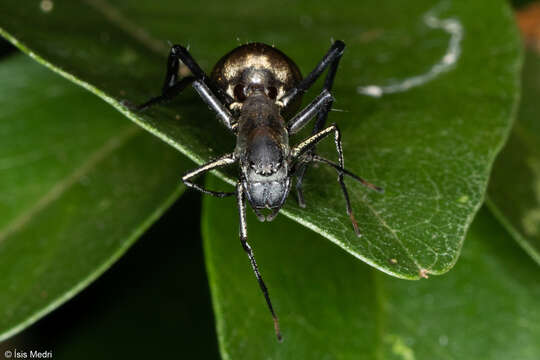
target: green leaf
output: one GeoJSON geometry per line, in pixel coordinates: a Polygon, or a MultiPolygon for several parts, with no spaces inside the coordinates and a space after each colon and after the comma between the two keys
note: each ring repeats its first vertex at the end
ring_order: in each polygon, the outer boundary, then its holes
{"type": "MultiPolygon", "coordinates": [[[[478,0],[473,2],[417,1],[404,5],[391,0],[339,1],[329,5],[327,1],[190,2],[181,4],[172,1],[148,2],[89,0],[82,2],[55,2],[52,11],[43,10],[35,3],[6,0],[2,3],[1,33],[36,59],[99,95],[131,119],[199,163],[234,149],[234,137],[228,134],[193,91],[187,91],[171,104],[158,107],[142,115],[131,112],[119,103],[125,99],[137,104],[158,93],[162,83],[167,49],[163,40],[190,45],[194,56],[207,71],[225,52],[247,40],[275,44],[297,62],[303,73],[308,73],[328,48],[330,39],[343,39],[348,46],[341,62],[335,85],[336,108],[346,112],[332,112],[329,121],[339,123],[343,134],[346,167],[387,190],[384,195],[375,194],[348,179],[353,207],[364,237],[356,238],[346,213],[344,201],[332,169],[310,170],[304,184],[308,209],[299,209],[292,195],[283,213],[326,237],[357,257],[387,273],[404,278],[418,278],[424,273],[443,274],[456,262],[467,229],[482,201],[492,161],[507,135],[517,97],[520,62],[520,46],[511,11],[504,0],[478,0]],[[403,91],[374,98],[359,94],[380,90],[403,91]],[[361,87],[374,84],[385,87],[361,87]]],[[[322,154],[335,159],[334,146],[329,141],[320,148],[322,154]]],[[[307,93],[306,101],[314,97],[320,88],[307,93]]]]}
{"type": "Polygon", "coordinates": [[[449,275],[416,282],[404,281],[390,277],[357,261],[352,256],[344,257],[339,249],[284,217],[279,217],[271,224],[257,222],[254,216],[248,216],[250,242],[279,317],[284,340],[281,344],[275,338],[271,318],[246,256],[237,239],[237,216],[234,200],[206,198],[203,209],[203,238],[221,351],[224,359],[403,359],[407,360],[456,359],[540,359],[540,313],[538,309],[540,269],[517,247],[508,234],[486,210],[482,210],[471,227],[460,261],[449,275]]]}
{"type": "Polygon", "coordinates": [[[496,161],[494,167],[488,190],[487,203],[492,210],[522,247],[540,264],[540,126],[538,121],[540,90],[540,56],[530,50],[527,54],[522,76],[522,99],[516,123],[513,128],[508,142],[496,161]]]}
{"type": "Polygon", "coordinates": [[[111,109],[75,86],[33,63],[30,59],[18,56],[3,62],[0,68],[0,127],[2,135],[0,165],[0,258],[0,310],[0,341],[21,330],[72,297],[107,269],[136,239],[179,195],[184,188],[178,184],[181,174],[191,165],[182,155],[127,122],[111,109]]]}

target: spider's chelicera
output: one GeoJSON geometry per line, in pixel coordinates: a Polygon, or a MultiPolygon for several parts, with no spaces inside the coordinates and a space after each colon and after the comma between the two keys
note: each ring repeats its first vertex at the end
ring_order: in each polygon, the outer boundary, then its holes
{"type": "Polygon", "coordinates": [[[345,170],[341,141],[341,135],[336,123],[324,128],[333,100],[330,93],[340,59],[346,45],[341,41],[336,41],[311,73],[303,79],[297,65],[278,49],[261,43],[252,43],[237,47],[220,59],[208,77],[191,56],[186,48],[178,45],[172,47],[168,59],[166,76],[161,95],[151,99],[137,108],[142,111],[151,106],[171,99],[191,84],[205,102],[216,112],[219,119],[237,138],[234,151],[185,174],[182,179],[187,186],[216,197],[236,196],[240,215],[240,237],[241,243],[248,256],[273,318],[276,335],[281,340],[278,320],[271,303],[268,291],[261,276],[251,248],[247,242],[246,205],[247,200],[260,221],[272,221],[285,202],[291,187],[291,178],[295,177],[299,206],[305,207],[302,189],[302,182],[307,166],[313,162],[322,163],[332,167],[338,172],[338,180],[345,198],[346,208],[356,234],[360,236],[357,224],[353,215],[347,190],[343,179],[345,174],[380,193],[382,189],[345,170]],[[192,181],[195,177],[212,170],[230,165],[238,162],[240,170],[235,192],[218,192],[206,189],[192,181]],[[322,91],[307,107],[297,113],[302,96],[328,67],[327,73],[322,91]],[[338,156],[337,163],[320,156],[315,151],[316,144],[333,133],[338,156]],[[295,146],[290,146],[289,137],[299,131],[315,116],[316,120],[311,136],[295,146]],[[179,79],[180,60],[190,69],[191,75],[179,79]],[[262,209],[269,209],[270,213],[265,216],[262,209]]]}

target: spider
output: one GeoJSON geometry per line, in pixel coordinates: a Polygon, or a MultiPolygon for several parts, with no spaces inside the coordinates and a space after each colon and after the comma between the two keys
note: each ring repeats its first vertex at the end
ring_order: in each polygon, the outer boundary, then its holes
{"type": "Polygon", "coordinates": [[[282,52],[271,46],[261,43],[251,43],[237,47],[217,61],[209,78],[184,46],[173,45],[168,56],[166,75],[161,95],[151,99],[136,108],[142,111],[153,105],[170,100],[189,85],[193,87],[227,129],[236,135],[236,146],[234,150],[187,173],[181,178],[185,185],[206,194],[218,197],[236,196],[240,221],[240,241],[248,257],[273,319],[275,332],[278,340],[282,340],[278,319],[272,305],[267,288],[262,278],[251,248],[247,241],[246,199],[260,221],[272,221],[285,203],[292,185],[291,178],[296,177],[296,189],[299,205],[305,207],[302,184],[307,166],[313,162],[329,165],[338,172],[338,180],[346,202],[346,211],[350,218],[355,233],[360,236],[357,223],[352,212],[348,192],[344,182],[344,175],[349,176],[367,187],[380,192],[384,191],[345,169],[340,130],[336,124],[324,127],[334,99],[330,94],[340,59],[345,49],[344,41],[335,41],[313,71],[303,78],[297,65],[282,52]],[[209,190],[193,182],[194,178],[209,171],[235,164],[239,165],[240,170],[235,192],[220,192],[209,190]],[[300,107],[301,97],[328,67],[327,73],[322,91],[310,104],[295,114],[300,107]],[[316,154],[315,147],[317,143],[333,133],[338,157],[337,163],[316,154]],[[316,120],[311,136],[295,146],[289,146],[289,137],[298,132],[316,116],[316,120]],[[191,75],[179,78],[180,61],[191,70],[191,75]],[[263,215],[262,209],[270,209],[269,214],[263,215]]]}

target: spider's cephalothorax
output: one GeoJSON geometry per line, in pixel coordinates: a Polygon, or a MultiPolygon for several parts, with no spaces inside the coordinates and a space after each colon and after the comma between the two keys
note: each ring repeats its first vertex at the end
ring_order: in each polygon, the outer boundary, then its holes
{"type": "Polygon", "coordinates": [[[275,105],[274,101],[260,90],[255,90],[248,94],[243,103],[238,121],[237,141],[234,156],[239,160],[242,176],[245,180],[243,184],[250,205],[255,209],[267,208],[272,209],[277,209],[281,208],[286,199],[290,187],[288,161],[290,150],[285,122],[279,113],[279,108],[275,105]]]}
{"type": "MultiPolygon", "coordinates": [[[[301,81],[301,75],[296,65],[285,55],[277,49],[261,43],[251,43],[237,48],[224,56],[213,69],[211,76],[217,86],[225,91],[235,101],[228,106],[237,116],[237,139],[234,156],[239,162],[243,184],[249,203],[262,221],[265,217],[258,210],[264,208],[273,209],[274,216],[283,205],[290,189],[289,166],[288,161],[290,151],[286,124],[282,114],[282,105],[278,100],[301,81]]],[[[287,107],[290,112],[298,107],[298,102],[287,107]]],[[[266,218],[270,220],[273,216],[266,218]]]]}
{"type": "Polygon", "coordinates": [[[326,164],[336,169],[345,200],[346,208],[356,234],[360,235],[350,204],[348,193],[343,179],[345,174],[376,191],[383,191],[345,169],[339,128],[334,124],[325,128],[325,123],[333,101],[330,93],[339,62],[345,47],[344,42],[336,41],[311,73],[303,79],[298,68],[291,59],[277,49],[261,43],[252,43],[238,47],[221,58],[215,66],[209,78],[184,47],[178,45],[172,46],[167,64],[167,72],[161,95],[152,99],[137,108],[141,111],[153,105],[170,99],[191,84],[227,128],[236,135],[236,145],[234,151],[185,174],[182,179],[186,185],[207,194],[219,197],[236,196],[240,215],[240,240],[248,256],[273,318],[276,335],[281,340],[279,325],[266,287],[262,279],[251,248],[247,242],[246,205],[247,201],[261,221],[273,219],[286,201],[291,185],[291,178],[296,177],[296,189],[300,206],[305,207],[302,189],[302,183],[306,168],[312,161],[326,164]],[[237,163],[240,169],[235,192],[217,192],[204,188],[191,180],[197,176],[212,170],[237,163]],[[328,71],[322,92],[304,109],[296,113],[303,94],[328,67],[328,71]],[[315,147],[317,143],[333,133],[339,162],[334,162],[316,154],[315,147]],[[311,137],[294,146],[289,146],[289,136],[296,133],[316,116],[316,120],[311,137]],[[178,79],[180,60],[188,67],[192,75],[178,79]],[[266,208],[272,211],[265,217],[260,211],[266,208]]]}

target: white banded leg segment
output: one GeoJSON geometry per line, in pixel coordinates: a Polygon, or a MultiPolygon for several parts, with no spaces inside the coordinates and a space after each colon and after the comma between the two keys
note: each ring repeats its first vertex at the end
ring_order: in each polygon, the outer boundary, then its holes
{"type": "Polygon", "coordinates": [[[303,141],[291,150],[291,156],[293,159],[299,157],[316,144],[322,140],[333,132],[334,132],[335,136],[336,147],[340,158],[340,164],[344,163],[343,162],[343,157],[341,147],[341,137],[340,132],[336,124],[332,124],[332,125],[311,136],[307,139],[303,141]]]}
{"type": "Polygon", "coordinates": [[[206,194],[218,197],[223,197],[235,195],[235,192],[219,192],[208,190],[201,186],[191,181],[198,176],[215,169],[229,165],[230,165],[236,162],[235,156],[231,153],[223,156],[216,160],[207,163],[196,169],[189,172],[182,177],[182,180],[185,185],[206,194]]]}
{"type": "Polygon", "coordinates": [[[329,135],[333,132],[337,153],[338,151],[339,167],[335,169],[338,171],[338,181],[342,190],[346,203],[346,211],[349,216],[355,232],[357,236],[361,237],[358,226],[353,214],[349,196],[346,186],[343,179],[344,177],[344,172],[340,169],[344,169],[344,160],[341,141],[341,134],[339,129],[336,124],[332,124],[332,125],[322,130],[304,141],[291,150],[291,156],[295,159],[314,147],[317,143],[329,135]]]}

